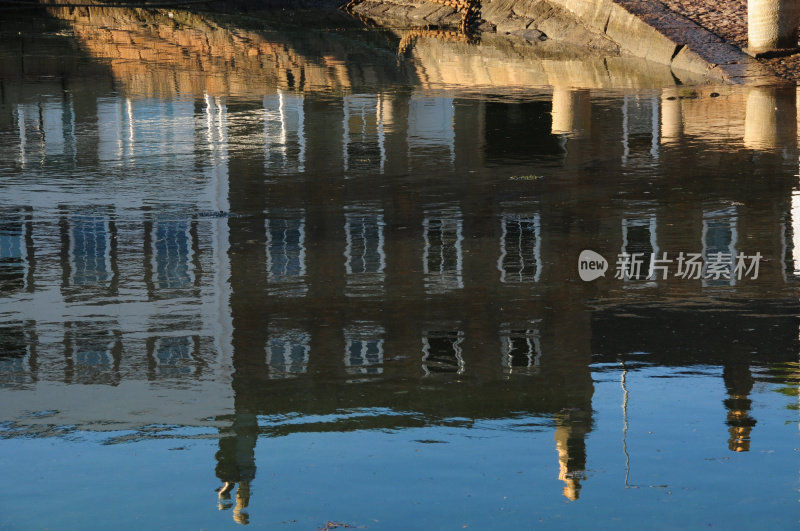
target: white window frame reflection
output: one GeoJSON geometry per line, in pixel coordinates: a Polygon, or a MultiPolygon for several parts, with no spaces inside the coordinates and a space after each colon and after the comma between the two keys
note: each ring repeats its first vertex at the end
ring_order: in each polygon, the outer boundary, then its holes
{"type": "Polygon", "coordinates": [[[642,263],[639,277],[631,277],[626,273],[624,276],[624,281],[634,281],[638,283],[638,286],[654,286],[656,277],[655,271],[651,273],[650,269],[653,259],[660,259],[659,252],[657,226],[657,216],[653,213],[645,213],[643,214],[634,214],[628,215],[622,219],[621,223],[622,241],[621,254],[633,256],[636,251],[629,248],[633,242],[629,241],[629,235],[630,229],[646,227],[649,233],[649,244],[652,250],[651,253],[643,253],[641,257],[642,263]]]}
{"type": "Polygon", "coordinates": [[[462,375],[465,371],[465,362],[463,356],[463,352],[461,345],[464,340],[464,332],[460,330],[431,330],[424,333],[422,339],[422,366],[425,376],[429,376],[433,373],[462,375]],[[438,370],[433,367],[441,367],[443,363],[431,358],[431,339],[437,340],[442,339],[450,341],[453,352],[453,358],[455,361],[454,370],[438,370]],[[433,365],[434,361],[437,365],[433,365]]]}
{"type": "Polygon", "coordinates": [[[649,119],[651,142],[649,152],[650,162],[654,163],[658,161],[660,153],[660,111],[661,101],[658,95],[647,96],[633,95],[624,95],[622,105],[622,137],[621,141],[623,145],[622,164],[627,166],[632,160],[630,141],[631,134],[644,133],[648,132],[636,118],[643,118],[646,114],[640,111],[649,105],[650,109],[649,119]],[[634,120],[630,119],[633,115],[634,120]]]}
{"type": "Polygon", "coordinates": [[[161,377],[177,377],[191,374],[194,370],[195,358],[194,359],[195,344],[193,336],[169,336],[157,338],[153,347],[153,358],[156,369],[161,377]],[[166,358],[161,356],[160,353],[169,349],[169,352],[174,352],[173,345],[180,347],[179,355],[166,358]]]}
{"type": "Polygon", "coordinates": [[[19,345],[24,352],[21,356],[9,356],[6,350],[7,344],[2,344],[5,355],[0,358],[0,387],[4,384],[16,384],[33,383],[35,374],[34,369],[31,363],[32,351],[31,345],[33,340],[26,328],[21,322],[8,322],[0,325],[0,335],[7,337],[13,332],[21,341],[19,345]]]}
{"type": "Polygon", "coordinates": [[[347,373],[355,375],[377,375],[383,373],[384,349],[384,339],[385,331],[383,327],[366,323],[362,323],[346,328],[344,334],[346,347],[344,355],[344,363],[347,373]]]}
{"type": "Polygon", "coordinates": [[[71,94],[66,94],[63,98],[46,97],[41,101],[34,103],[19,103],[14,108],[14,116],[17,122],[18,140],[18,163],[24,168],[30,160],[40,161],[44,157],[70,156],[74,160],[76,147],[75,126],[75,115],[73,101],[71,94]],[[38,148],[38,153],[29,155],[28,150],[38,148]]]}
{"type": "Polygon", "coordinates": [[[702,258],[703,262],[702,279],[702,286],[708,287],[728,285],[733,286],[736,282],[735,270],[738,238],[738,213],[735,205],[730,207],[714,210],[703,210],[702,244],[702,258]],[[730,279],[706,279],[708,264],[716,259],[716,255],[720,252],[731,255],[729,267],[730,279]],[[709,238],[713,231],[718,229],[727,231],[729,243],[724,248],[717,245],[710,245],[709,238]]]}
{"type": "Polygon", "coordinates": [[[265,164],[268,169],[280,169],[301,172],[305,172],[306,148],[304,101],[303,95],[289,94],[279,90],[277,94],[265,95],[263,99],[264,119],[264,143],[265,164]],[[295,153],[289,147],[294,147],[295,153]]]}
{"type": "Polygon", "coordinates": [[[445,97],[435,97],[413,94],[409,100],[407,139],[409,157],[413,157],[415,151],[423,151],[436,150],[444,147],[448,152],[450,165],[455,164],[455,107],[453,98],[445,97]]]}
{"type": "Polygon", "coordinates": [[[267,357],[266,361],[270,379],[282,379],[291,378],[307,372],[310,355],[310,336],[307,332],[300,330],[287,330],[282,332],[269,335],[266,348],[267,357]]]}
{"type": "Polygon", "coordinates": [[[343,99],[343,145],[342,150],[344,171],[347,172],[350,168],[350,146],[354,140],[360,145],[367,145],[375,143],[379,154],[379,161],[378,170],[380,174],[384,173],[386,158],[385,138],[383,116],[382,95],[363,94],[347,95],[343,99]],[[367,130],[369,121],[374,121],[376,131],[372,135],[367,130]],[[352,121],[358,121],[360,125],[357,129],[351,130],[352,121]]]}
{"type": "Polygon", "coordinates": [[[24,217],[18,214],[6,215],[0,214],[0,274],[0,281],[6,280],[6,274],[22,277],[22,289],[28,288],[28,282],[30,271],[30,257],[28,253],[27,240],[29,236],[28,231],[28,225],[24,217]]]}
{"type": "MultiPolygon", "coordinates": [[[[69,236],[70,285],[77,286],[100,285],[107,285],[112,281],[113,275],[111,252],[113,234],[110,227],[110,218],[104,213],[82,213],[70,215],[68,224],[69,236]],[[77,234],[81,226],[88,228],[99,228],[99,230],[83,230],[82,232],[89,235],[95,235],[91,237],[97,245],[99,235],[102,234],[104,239],[104,247],[101,255],[94,253],[94,263],[98,264],[102,263],[103,269],[94,270],[93,274],[81,273],[90,269],[80,267],[78,258],[79,250],[77,234]]],[[[87,242],[91,238],[85,238],[81,241],[87,242]]],[[[83,249],[89,249],[89,246],[82,246],[83,249]]],[[[85,260],[88,264],[89,260],[85,260]]]]}
{"type": "Polygon", "coordinates": [[[790,210],[785,217],[783,225],[783,233],[782,238],[784,263],[783,272],[783,277],[784,281],[793,281],[800,280],[800,192],[795,190],[792,194],[790,210]]]}
{"type": "Polygon", "coordinates": [[[507,283],[539,282],[542,267],[541,254],[541,226],[539,214],[510,214],[506,213],[501,216],[500,256],[497,263],[497,267],[500,272],[500,282],[507,283]],[[517,226],[518,236],[514,242],[509,236],[509,225],[517,226]],[[533,239],[533,246],[524,247],[526,236],[533,239]],[[515,271],[508,272],[514,266],[515,271]],[[533,270],[529,273],[525,268],[533,270]],[[516,249],[516,253],[510,251],[516,249]]]}
{"type": "Polygon", "coordinates": [[[159,289],[180,289],[194,286],[195,278],[193,239],[191,228],[193,222],[189,219],[180,219],[158,218],[153,221],[151,236],[153,283],[159,289]],[[159,232],[162,228],[168,233],[164,235],[174,241],[175,245],[164,247],[161,243],[165,240],[159,236],[159,232]],[[172,251],[178,249],[177,257],[172,257],[172,251]]]}
{"type": "Polygon", "coordinates": [[[428,293],[443,293],[450,290],[463,288],[463,220],[460,210],[455,208],[450,208],[436,211],[428,211],[423,221],[424,248],[423,253],[423,271],[425,278],[425,288],[428,293]],[[441,244],[434,244],[431,237],[433,233],[438,231],[441,235],[441,244]],[[452,254],[455,259],[455,267],[446,267],[448,254],[452,254]],[[438,267],[432,268],[434,258],[438,258],[438,267]]]}
{"type": "Polygon", "coordinates": [[[532,328],[505,328],[501,330],[502,358],[502,365],[503,369],[506,374],[511,374],[515,372],[523,372],[531,374],[538,374],[541,362],[542,353],[540,337],[538,329],[532,328]],[[515,340],[522,340],[525,347],[523,354],[527,359],[527,364],[523,366],[514,364],[515,357],[514,353],[517,349],[515,346],[515,340]]]}
{"type": "Polygon", "coordinates": [[[305,281],[306,271],[305,218],[300,211],[294,215],[288,215],[267,217],[265,222],[266,226],[267,280],[272,286],[269,291],[273,294],[287,296],[302,296],[306,294],[307,288],[305,281]],[[289,238],[290,234],[296,234],[296,242],[289,238]],[[275,238],[279,233],[282,238],[275,238]]]}
{"type": "Polygon", "coordinates": [[[382,209],[356,205],[345,207],[345,266],[347,290],[347,296],[366,296],[382,294],[385,277],[386,257],[384,249],[384,231],[385,223],[382,209]]]}
{"type": "Polygon", "coordinates": [[[77,382],[90,383],[115,384],[118,380],[117,368],[113,350],[121,347],[118,332],[107,329],[103,331],[94,330],[84,331],[85,323],[70,323],[68,327],[69,342],[71,346],[69,353],[72,363],[72,379],[77,382]]]}

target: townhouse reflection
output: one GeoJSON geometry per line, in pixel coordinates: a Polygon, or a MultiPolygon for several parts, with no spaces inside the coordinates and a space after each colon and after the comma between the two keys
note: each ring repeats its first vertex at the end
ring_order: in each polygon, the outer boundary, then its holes
{"type": "MultiPolygon", "coordinates": [[[[798,271],[796,169],[793,143],[759,151],[757,165],[743,142],[724,151],[689,119],[706,98],[668,100],[652,92],[586,105],[591,93],[581,92],[574,134],[564,120],[557,128],[549,91],[519,103],[401,93],[318,99],[297,92],[236,102],[220,98],[157,100],[103,94],[87,106],[68,97],[8,104],[2,109],[13,160],[2,160],[4,173],[15,172],[4,191],[14,207],[2,210],[3,293],[14,305],[4,317],[4,384],[21,388],[45,381],[118,387],[128,381],[209,385],[200,411],[217,412],[212,398],[233,394],[233,414],[213,415],[223,424],[217,470],[223,507],[237,484],[234,518],[245,523],[249,489],[254,480],[259,415],[330,415],[342,410],[386,406],[419,413],[430,425],[452,418],[507,418],[511,411],[553,418],[554,450],[565,497],[578,500],[587,462],[585,439],[592,427],[592,352],[612,356],[639,351],[658,334],[649,332],[631,345],[613,337],[608,346],[594,344],[615,331],[631,329],[587,305],[588,299],[616,296],[627,302],[656,294],[671,302],[698,291],[744,300],[784,300],[798,271]],[[574,257],[600,240],[609,246],[602,251],[651,254],[698,250],[704,257],[741,252],[776,257],[755,282],[665,279],[646,273],[606,284],[577,284],[574,257]],[[730,187],[730,176],[708,171],[698,180],[697,160],[686,157],[683,144],[705,138],[721,159],[740,177],[754,169],[770,178],[730,187]],[[684,136],[662,143],[661,103],[680,101],[684,136]],[[508,179],[532,168],[547,172],[552,179],[508,179]],[[617,178],[627,193],[597,183],[598,175],[617,178]],[[82,175],[66,183],[42,169],[82,175]],[[98,319],[98,307],[119,311],[120,318],[98,319]],[[38,194],[43,183],[53,187],[53,194],[38,194]],[[646,169],[650,183],[636,180],[646,169]],[[600,117],[586,128],[585,116],[600,117]],[[703,194],[704,203],[685,200],[703,194]]],[[[694,338],[705,350],[683,362],[721,365],[729,399],[724,404],[733,450],[746,450],[755,418],[749,400],[752,359],[743,349],[733,360],[708,344],[715,339],[699,333],[694,338]]],[[[797,322],[781,320],[779,336],[761,327],[756,335],[778,345],[776,364],[796,355],[797,322]]],[[[399,429],[409,420],[383,419],[378,426],[399,429]]],[[[680,331],[692,324],[678,320],[665,328],[680,331]]],[[[745,330],[749,317],[724,329],[745,330]]],[[[742,129],[742,119],[729,119],[729,130],[742,129]]],[[[732,91],[728,104],[745,97],[732,91]]],[[[268,434],[293,433],[285,427],[268,434]]]]}

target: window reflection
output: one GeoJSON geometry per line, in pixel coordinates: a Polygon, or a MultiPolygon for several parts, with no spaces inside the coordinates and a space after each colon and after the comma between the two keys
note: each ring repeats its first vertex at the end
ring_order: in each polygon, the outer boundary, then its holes
{"type": "Polygon", "coordinates": [[[462,243],[463,239],[462,228],[463,223],[461,213],[457,208],[448,208],[434,212],[428,211],[423,221],[424,246],[423,257],[423,270],[425,277],[425,288],[428,293],[440,293],[464,287],[462,274],[463,268],[462,243]]]}
{"type": "Polygon", "coordinates": [[[97,99],[98,143],[98,157],[101,161],[126,164],[138,158],[138,164],[157,164],[160,168],[182,166],[182,158],[194,156],[194,102],[190,100],[168,100],[149,98],[139,99],[112,97],[97,99]]]}
{"type": "Polygon", "coordinates": [[[17,135],[19,144],[18,161],[23,167],[32,161],[43,162],[44,157],[49,159],[66,156],[74,159],[76,146],[75,135],[75,115],[71,96],[67,95],[63,98],[45,97],[40,102],[16,105],[14,114],[17,122],[17,135]]]}
{"type": "Polygon", "coordinates": [[[452,165],[455,161],[454,103],[452,98],[432,97],[413,95],[409,101],[409,107],[407,139],[409,152],[412,157],[420,156],[430,163],[432,154],[446,154],[447,158],[452,165]]]}
{"type": "Polygon", "coordinates": [[[194,369],[194,360],[193,355],[196,349],[195,338],[188,336],[180,336],[176,337],[162,337],[156,339],[153,349],[153,360],[156,377],[177,377],[191,374],[194,369]]]}
{"type": "Polygon", "coordinates": [[[9,215],[0,215],[0,292],[12,291],[25,288],[30,266],[26,239],[31,235],[27,234],[28,228],[22,216],[13,214],[9,215]]]}
{"type": "Polygon", "coordinates": [[[738,235],[737,226],[737,214],[735,206],[723,209],[715,210],[707,210],[703,212],[702,254],[703,262],[703,286],[710,286],[734,285],[736,278],[734,272],[736,260],[736,247],[738,235]],[[726,273],[719,275],[714,273],[712,264],[725,269],[726,273]]]}
{"type": "Polygon", "coordinates": [[[660,130],[660,98],[655,95],[650,96],[640,95],[628,95],[623,98],[622,113],[622,141],[623,147],[622,164],[629,166],[650,166],[658,162],[660,150],[659,140],[660,130]]]}
{"type": "Polygon", "coordinates": [[[310,337],[308,333],[298,330],[288,330],[281,333],[273,334],[268,338],[267,349],[267,363],[269,371],[269,377],[274,379],[289,378],[306,372],[309,359],[310,347],[310,337]]]}
{"type": "Polygon", "coordinates": [[[796,191],[792,193],[791,202],[791,211],[784,216],[783,229],[784,269],[784,280],[795,280],[800,279],[800,194],[796,191]]]}
{"type": "Polygon", "coordinates": [[[269,286],[268,290],[270,294],[291,297],[304,296],[307,290],[305,279],[306,270],[305,227],[305,218],[298,213],[293,218],[290,213],[285,217],[268,217],[266,221],[267,245],[267,269],[269,286]]]}
{"type": "Polygon", "coordinates": [[[659,249],[657,241],[657,222],[655,214],[632,214],[622,219],[622,245],[621,254],[630,256],[630,262],[627,272],[624,277],[625,280],[653,280],[657,277],[655,273],[651,275],[652,258],[658,258],[659,249]]]}
{"type": "Polygon", "coordinates": [[[22,323],[9,323],[0,326],[0,387],[11,386],[33,382],[35,378],[31,360],[30,339],[26,334],[25,329],[22,323]]]}
{"type": "Polygon", "coordinates": [[[500,282],[507,283],[538,282],[541,272],[541,259],[540,255],[541,239],[541,228],[538,214],[529,215],[503,214],[501,218],[501,225],[502,233],[500,243],[500,257],[498,261],[498,268],[500,272],[500,282]]]}
{"type": "Polygon", "coordinates": [[[345,263],[347,295],[351,297],[381,295],[385,276],[386,257],[384,251],[384,218],[382,209],[365,206],[347,206],[345,210],[345,263]]]}
{"type": "Polygon", "coordinates": [[[379,326],[367,323],[359,323],[345,329],[344,333],[346,345],[345,360],[346,372],[356,375],[360,374],[371,375],[383,373],[382,365],[384,357],[383,344],[384,329],[379,326]]]}
{"type": "Polygon", "coordinates": [[[67,375],[68,383],[103,384],[116,385],[120,380],[119,369],[121,342],[118,331],[104,330],[95,323],[68,323],[66,338],[67,375]]]}
{"type": "Polygon", "coordinates": [[[349,170],[359,171],[376,170],[383,174],[386,156],[384,141],[384,126],[382,118],[380,95],[363,94],[344,96],[343,103],[343,157],[345,173],[349,170]]]}
{"type": "Polygon", "coordinates": [[[529,328],[522,329],[507,329],[501,330],[502,356],[502,365],[506,374],[519,373],[538,373],[542,353],[538,330],[529,328]]]}
{"type": "Polygon", "coordinates": [[[423,346],[422,367],[426,376],[435,373],[445,373],[464,374],[465,364],[462,354],[461,344],[464,338],[464,331],[427,331],[423,337],[423,346]]]}
{"type": "Polygon", "coordinates": [[[177,289],[191,287],[194,283],[194,267],[192,262],[193,252],[192,246],[191,221],[187,219],[159,219],[153,222],[152,237],[154,284],[158,289],[177,289]]]}
{"type": "Polygon", "coordinates": [[[111,282],[113,276],[111,258],[111,249],[112,233],[110,219],[106,216],[98,213],[74,214],[69,217],[68,225],[69,245],[70,284],[74,286],[107,285],[111,282]]]}
{"type": "Polygon", "coordinates": [[[265,160],[265,167],[272,170],[278,169],[301,172],[305,170],[306,143],[305,130],[305,115],[303,105],[304,98],[300,95],[288,94],[280,91],[276,94],[264,96],[263,100],[264,116],[265,160]]]}

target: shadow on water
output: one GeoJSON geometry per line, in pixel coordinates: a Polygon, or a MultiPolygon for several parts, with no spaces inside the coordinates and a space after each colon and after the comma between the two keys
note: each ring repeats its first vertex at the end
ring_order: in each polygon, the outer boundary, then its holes
{"type": "Polygon", "coordinates": [[[457,430],[547,433],[562,495],[576,501],[610,458],[587,450],[607,409],[605,380],[648,368],[653,378],[702,377],[704,385],[724,387],[706,420],[711,433],[728,430],[728,450],[747,453],[764,417],[779,415],[751,405],[759,382],[796,396],[800,260],[796,91],[779,88],[678,86],[669,70],[622,57],[597,57],[567,49],[487,37],[478,44],[455,34],[385,29],[366,32],[354,22],[290,32],[223,15],[97,8],[51,9],[51,21],[23,17],[26,30],[14,37],[3,22],[0,116],[0,194],[0,388],[4,439],[101,431],[115,443],[174,438],[219,438],[215,461],[220,506],[244,524],[256,473],[257,446],[306,434],[426,432],[416,443],[435,444],[435,426],[457,430]],[[605,277],[580,281],[578,255],[589,248],[609,261],[605,277]],[[181,427],[201,428],[187,437],[181,427]]]}

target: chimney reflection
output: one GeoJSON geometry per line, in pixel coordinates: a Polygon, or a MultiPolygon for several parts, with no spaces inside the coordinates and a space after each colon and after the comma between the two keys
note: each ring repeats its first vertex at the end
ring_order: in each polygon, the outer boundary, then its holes
{"type": "Polygon", "coordinates": [[[591,106],[590,91],[556,86],[553,91],[552,102],[552,122],[551,133],[555,135],[563,134],[575,138],[582,138],[590,135],[591,129],[591,106]]]}
{"type": "Polygon", "coordinates": [[[564,483],[563,495],[570,500],[575,501],[580,497],[581,481],[585,479],[586,457],[586,446],[585,442],[587,427],[590,423],[586,413],[582,411],[574,411],[555,415],[556,425],[554,438],[558,454],[559,468],[558,479],[564,483]]]}
{"type": "Polygon", "coordinates": [[[682,109],[682,102],[677,88],[668,88],[662,89],[660,102],[661,110],[661,127],[660,144],[668,144],[678,142],[683,137],[684,121],[682,109]]]}
{"type": "Polygon", "coordinates": [[[729,438],[728,445],[730,450],[736,452],[744,452],[749,451],[752,428],[756,425],[756,421],[750,414],[752,401],[748,398],[754,384],[754,380],[749,367],[746,363],[731,362],[723,367],[723,378],[729,397],[723,402],[728,412],[726,422],[729,427],[729,438]]]}
{"type": "Polygon", "coordinates": [[[796,96],[794,89],[790,90],[770,87],[750,87],[747,96],[744,138],[745,147],[755,150],[775,150],[797,145],[797,119],[796,96]]]}
{"type": "Polygon", "coordinates": [[[227,510],[233,508],[232,515],[234,521],[239,524],[245,525],[249,523],[249,513],[246,509],[250,500],[250,485],[256,476],[255,448],[258,436],[258,426],[257,417],[254,413],[236,412],[233,417],[232,426],[220,432],[219,448],[215,455],[217,463],[216,468],[216,476],[224,484],[217,489],[219,501],[218,506],[219,510],[227,510]],[[235,503],[231,502],[231,493],[236,487],[235,503]]]}

